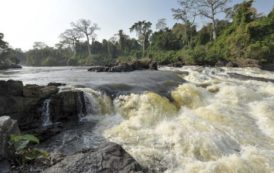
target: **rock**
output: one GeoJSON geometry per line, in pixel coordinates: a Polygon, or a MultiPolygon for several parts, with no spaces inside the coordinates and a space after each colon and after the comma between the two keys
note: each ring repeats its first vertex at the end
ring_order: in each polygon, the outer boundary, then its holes
{"type": "Polygon", "coordinates": [[[254,67],[261,68],[261,65],[260,65],[258,60],[254,59],[250,59],[246,58],[247,59],[237,59],[237,65],[240,67],[254,67]]]}
{"type": "Polygon", "coordinates": [[[30,129],[37,128],[41,125],[41,108],[45,98],[47,98],[57,93],[58,92],[58,88],[54,86],[45,86],[31,85],[23,86],[23,83],[20,81],[15,81],[9,80],[11,81],[0,81],[0,93],[1,91],[0,98],[0,116],[9,115],[13,119],[17,120],[21,130],[26,130],[30,129]]]}
{"type": "Polygon", "coordinates": [[[23,89],[23,95],[24,97],[37,98],[42,99],[47,98],[53,94],[56,94],[57,93],[59,89],[55,86],[46,86],[30,85],[26,85],[23,89]]]}
{"type": "Polygon", "coordinates": [[[274,64],[263,64],[261,68],[262,70],[273,71],[274,71],[274,64]]]}
{"type": "Polygon", "coordinates": [[[226,66],[227,62],[228,61],[222,60],[218,60],[216,64],[214,65],[217,67],[222,67],[226,66]]]}
{"type": "Polygon", "coordinates": [[[51,82],[47,85],[50,86],[55,86],[56,87],[65,86],[67,84],[61,83],[51,82]]]}
{"type": "Polygon", "coordinates": [[[34,129],[32,129],[28,131],[26,131],[26,133],[36,135],[34,136],[38,137],[39,141],[42,142],[47,140],[53,136],[54,136],[60,133],[63,129],[63,127],[61,123],[56,123],[51,126],[47,127],[43,128],[45,127],[41,127],[34,129]]]}
{"type": "Polygon", "coordinates": [[[141,173],[145,172],[141,165],[133,158],[120,146],[113,143],[109,143],[99,148],[95,151],[90,150],[85,152],[75,154],[67,157],[60,162],[49,168],[42,172],[44,173],[57,173],[55,172],[62,173],[141,173]]]}
{"type": "Polygon", "coordinates": [[[89,68],[88,71],[95,72],[108,72],[109,71],[109,67],[103,66],[93,66],[89,68]]]}
{"type": "Polygon", "coordinates": [[[158,70],[158,65],[156,62],[149,60],[145,60],[141,61],[136,61],[129,63],[119,63],[114,65],[102,66],[94,66],[89,68],[88,71],[97,72],[129,72],[137,70],[158,70]]]}
{"type": "Polygon", "coordinates": [[[20,69],[23,67],[17,64],[0,64],[0,70],[14,69],[20,69]]]}
{"type": "Polygon", "coordinates": [[[77,117],[81,114],[85,115],[86,113],[85,101],[84,97],[84,93],[81,91],[73,90],[75,91],[67,91],[59,93],[58,94],[53,96],[50,103],[51,115],[52,120],[53,122],[57,122],[61,121],[62,122],[73,121],[77,121],[79,117],[77,117]]]}
{"type": "Polygon", "coordinates": [[[23,85],[22,81],[19,81],[9,80],[7,81],[0,81],[0,95],[3,96],[9,95],[12,96],[22,96],[23,94],[23,85]]]}
{"type": "Polygon", "coordinates": [[[5,159],[3,160],[0,159],[0,173],[11,173],[10,164],[8,161],[8,160],[5,159]]]}
{"type": "Polygon", "coordinates": [[[19,134],[20,132],[18,125],[16,120],[12,120],[9,116],[1,116],[0,119],[0,160],[7,159],[9,158],[8,147],[8,141],[9,135],[14,134],[19,134]]]}

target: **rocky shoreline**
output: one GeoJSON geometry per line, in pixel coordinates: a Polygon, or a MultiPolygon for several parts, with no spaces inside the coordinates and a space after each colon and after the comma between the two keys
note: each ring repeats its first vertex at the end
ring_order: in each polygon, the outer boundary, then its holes
{"type": "MultiPolygon", "coordinates": [[[[47,86],[29,85],[25,85],[20,81],[8,80],[10,81],[0,81],[0,131],[0,163],[1,171],[5,173],[14,172],[37,172],[53,173],[57,172],[61,173],[74,172],[102,172],[106,173],[125,172],[145,172],[145,169],[136,161],[120,146],[106,141],[98,146],[78,151],[71,151],[70,155],[62,154],[56,155],[49,150],[49,158],[47,159],[34,161],[33,163],[24,165],[16,165],[8,154],[7,145],[9,134],[32,134],[38,137],[41,143],[37,147],[47,148],[47,145],[51,145],[52,140],[58,140],[58,134],[70,129],[76,124],[79,126],[79,113],[85,114],[87,110],[84,103],[85,101],[83,91],[75,90],[68,90],[62,91],[58,87],[65,84],[51,83],[47,86]],[[51,124],[43,125],[44,121],[42,116],[46,102],[50,108],[50,118],[51,124]],[[50,103],[46,101],[50,99],[50,103]]],[[[86,128],[92,129],[89,124],[86,128]]]]}
{"type": "Polygon", "coordinates": [[[137,70],[158,70],[158,64],[155,62],[150,60],[146,61],[141,61],[137,60],[137,61],[126,63],[120,63],[108,65],[102,66],[93,66],[88,69],[88,71],[93,72],[129,72],[137,70]]]}

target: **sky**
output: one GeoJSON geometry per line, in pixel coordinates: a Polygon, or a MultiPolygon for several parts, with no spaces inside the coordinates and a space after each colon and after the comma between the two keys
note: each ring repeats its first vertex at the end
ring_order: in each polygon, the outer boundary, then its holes
{"type": "MultiPolygon", "coordinates": [[[[97,33],[97,40],[101,41],[104,38],[109,39],[122,28],[129,35],[129,29],[132,24],[140,20],[152,21],[154,30],[158,19],[163,18],[167,19],[168,26],[172,26],[176,22],[172,17],[171,9],[178,7],[177,0],[0,0],[0,33],[5,33],[5,41],[9,42],[10,46],[14,48],[20,48],[23,50],[27,50],[32,48],[34,42],[39,41],[45,42],[48,46],[54,46],[59,40],[59,36],[62,32],[71,27],[70,23],[79,19],[88,19],[99,25],[100,29],[97,33]]],[[[274,4],[274,0],[256,0],[254,5],[260,13],[267,14],[272,8],[274,4]]],[[[206,20],[198,20],[196,24],[199,25],[205,24],[206,20]]],[[[231,0],[232,5],[233,4],[241,2],[243,0],[231,0]]]]}

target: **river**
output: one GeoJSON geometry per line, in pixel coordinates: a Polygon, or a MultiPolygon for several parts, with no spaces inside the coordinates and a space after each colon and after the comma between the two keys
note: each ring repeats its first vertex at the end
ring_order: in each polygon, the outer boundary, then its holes
{"type": "MultiPolygon", "coordinates": [[[[21,70],[10,70],[0,72],[0,79],[10,79],[21,80],[25,83],[46,84],[50,82],[59,82],[66,83],[70,87],[79,88],[88,94],[89,101],[96,110],[85,119],[92,121],[97,121],[92,133],[105,139],[120,144],[140,163],[154,172],[181,173],[274,173],[274,73],[253,68],[216,68],[187,66],[180,68],[161,67],[159,71],[140,71],[128,73],[95,73],[87,72],[85,67],[64,67],[42,68],[26,67],[21,70]],[[109,98],[109,94],[103,94],[113,90],[116,92],[115,98],[109,98]]],[[[85,141],[93,142],[88,135],[82,135],[85,141]]]]}

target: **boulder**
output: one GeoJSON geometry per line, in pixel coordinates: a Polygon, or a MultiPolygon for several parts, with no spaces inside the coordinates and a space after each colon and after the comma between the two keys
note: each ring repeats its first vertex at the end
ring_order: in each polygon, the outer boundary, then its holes
{"type": "Polygon", "coordinates": [[[52,95],[52,94],[56,94],[57,93],[59,89],[55,86],[47,86],[31,85],[26,85],[23,89],[23,96],[25,97],[34,98],[43,99],[48,97],[52,95]]]}
{"type": "Polygon", "coordinates": [[[49,168],[42,172],[44,173],[57,173],[55,172],[62,173],[141,173],[145,172],[141,165],[125,151],[122,147],[117,144],[109,143],[97,149],[96,151],[90,150],[72,155],[67,157],[60,162],[49,168]]]}
{"type": "Polygon", "coordinates": [[[78,120],[79,116],[86,114],[85,100],[83,91],[73,90],[75,91],[69,91],[61,92],[55,95],[51,98],[50,107],[51,113],[51,117],[53,122],[65,122],[73,120],[73,121],[78,120]]]}
{"type": "Polygon", "coordinates": [[[12,120],[9,116],[1,116],[0,119],[0,160],[7,159],[9,158],[8,147],[8,141],[9,135],[14,134],[19,134],[20,132],[18,125],[16,120],[12,120]]]}

